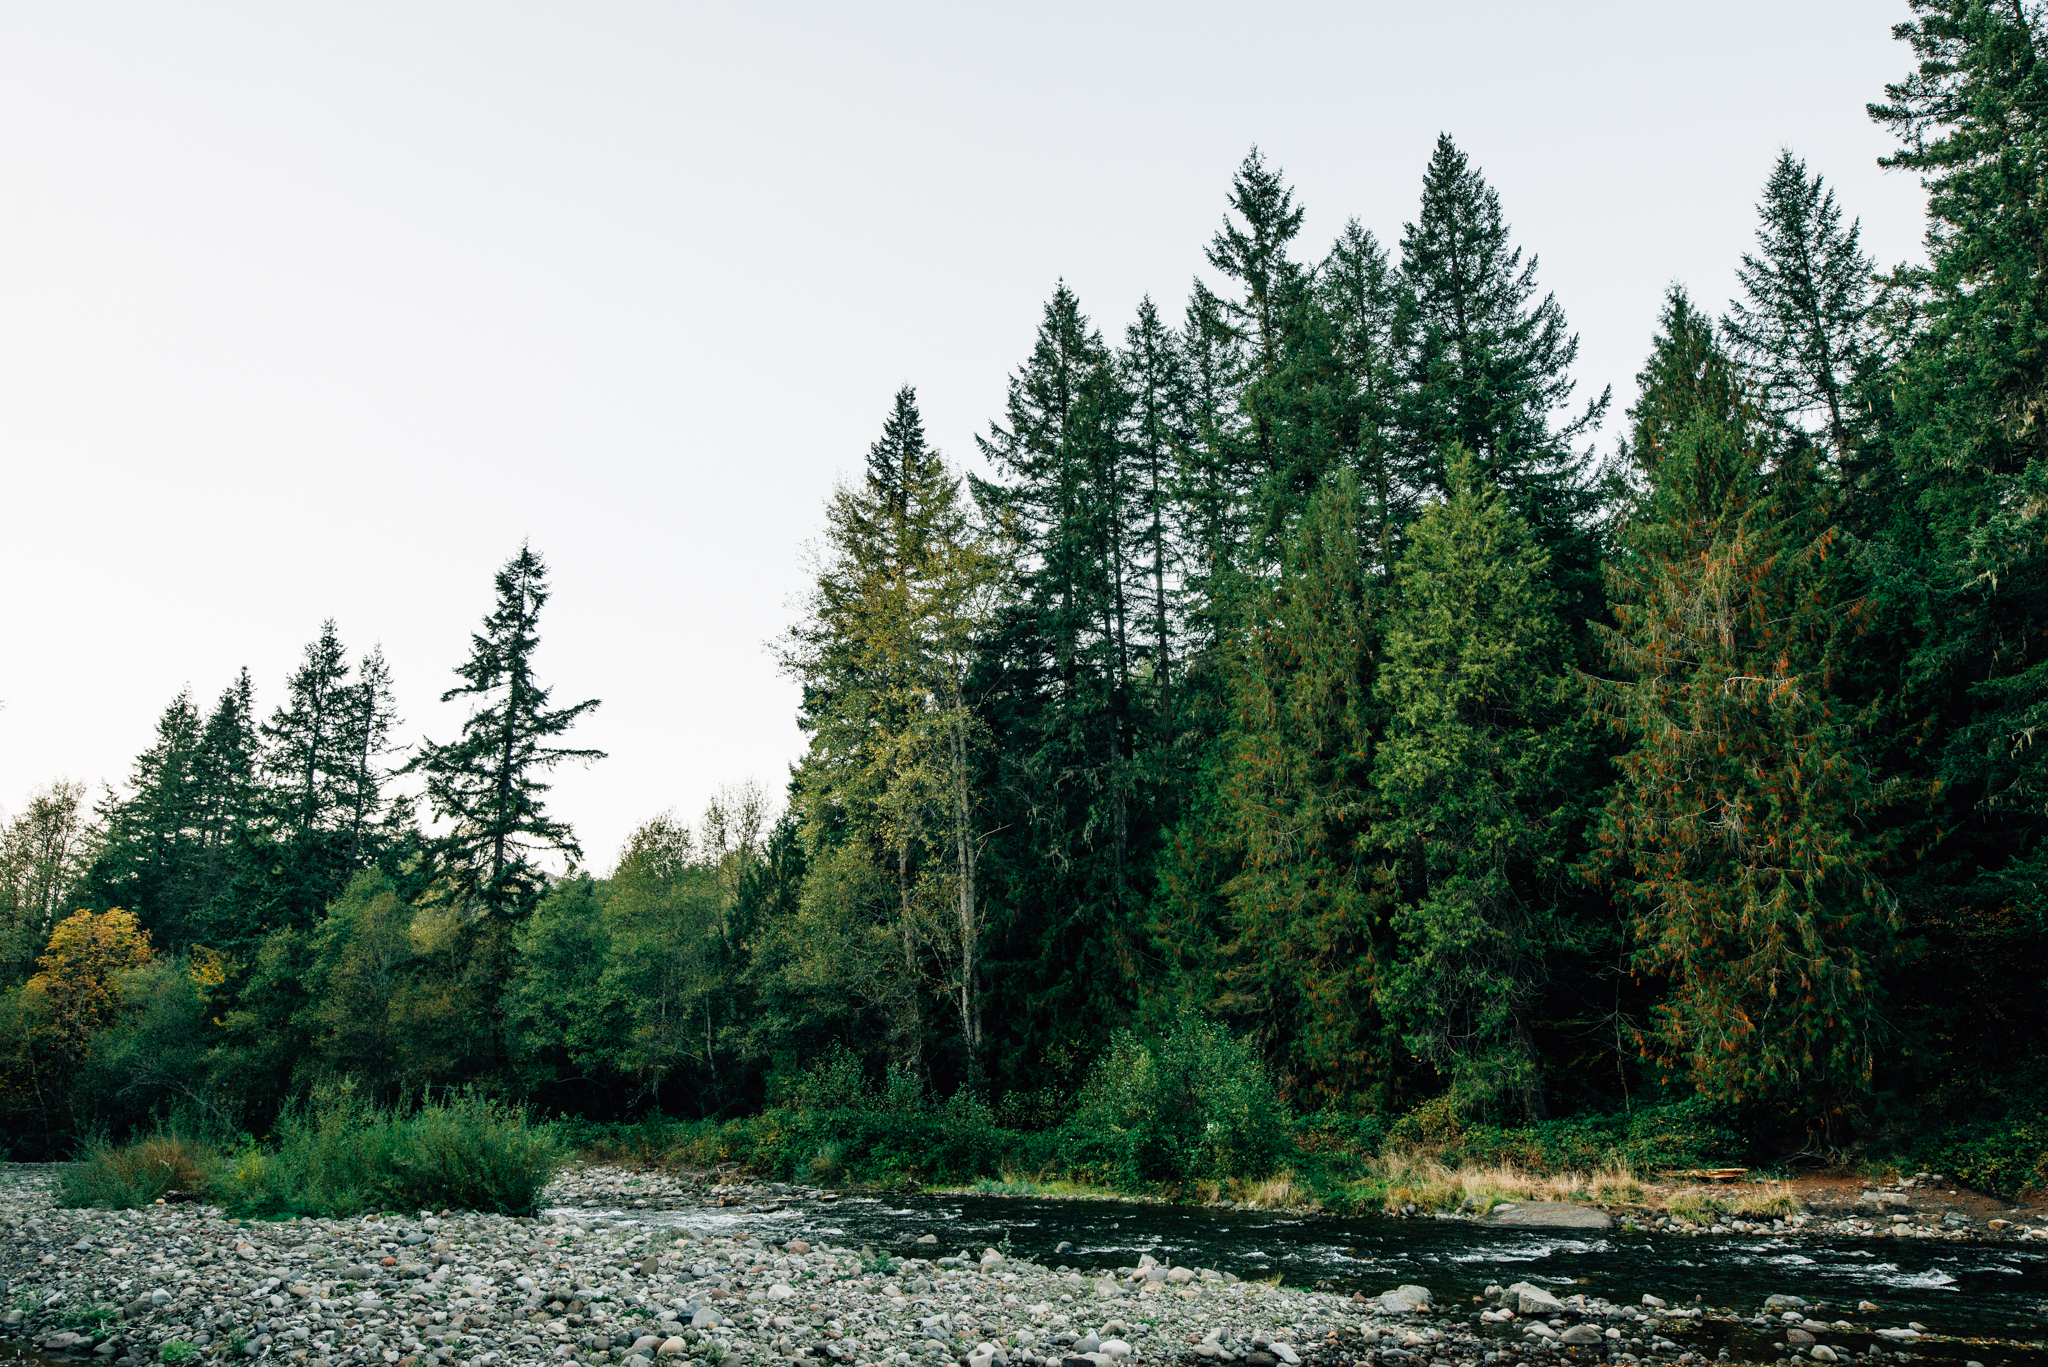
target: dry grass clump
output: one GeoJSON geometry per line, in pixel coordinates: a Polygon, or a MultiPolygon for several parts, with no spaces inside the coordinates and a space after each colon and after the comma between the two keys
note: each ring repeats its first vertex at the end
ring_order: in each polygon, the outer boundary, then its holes
{"type": "Polygon", "coordinates": [[[1112,1189],[1088,1182],[1049,1177],[1030,1177],[1007,1172],[996,1178],[983,1178],[965,1187],[956,1189],[980,1195],[1023,1196],[1050,1199],[1097,1199],[1114,1197],[1118,1194],[1112,1189]]]}
{"type": "Polygon", "coordinates": [[[1664,1202],[1664,1209],[1673,1218],[1705,1225],[1729,1218],[1784,1218],[1800,1213],[1804,1208],[1786,1182],[1758,1182],[1743,1190],[1719,1191],[1696,1187],[1678,1190],[1664,1202]]]}
{"type": "Polygon", "coordinates": [[[1567,1171],[1536,1173],[1508,1164],[1461,1164],[1453,1168],[1430,1156],[1411,1153],[1385,1153],[1371,1165],[1386,1187],[1385,1205],[1391,1210],[1410,1204],[1426,1210],[1451,1210],[1469,1206],[1483,1212],[1503,1202],[1552,1201],[1639,1202],[1644,1194],[1644,1183],[1627,1166],[1615,1165],[1588,1172],[1567,1171]]]}
{"type": "Polygon", "coordinates": [[[1291,1173],[1283,1173],[1275,1177],[1262,1180],[1241,1180],[1233,1184],[1233,1196],[1240,1204],[1263,1208],[1285,1208],[1306,1203],[1311,1197],[1306,1188],[1298,1186],[1291,1173]]]}
{"type": "Polygon", "coordinates": [[[152,1203],[171,1191],[196,1194],[208,1191],[219,1162],[218,1150],[210,1143],[169,1129],[118,1147],[101,1138],[89,1142],[80,1158],[64,1170],[61,1179],[61,1204],[76,1207],[134,1208],[152,1203]]]}
{"type": "Polygon", "coordinates": [[[1701,1190],[1693,1189],[1676,1193],[1665,1202],[1664,1208],[1671,1218],[1703,1225],[1711,1224],[1722,1218],[1728,1208],[1718,1196],[1701,1190]]]}
{"type": "Polygon", "coordinates": [[[1729,1207],[1731,1213],[1742,1216],[1773,1218],[1784,1218],[1800,1213],[1804,1208],[1788,1184],[1783,1182],[1760,1182],[1736,1197],[1729,1207]]]}

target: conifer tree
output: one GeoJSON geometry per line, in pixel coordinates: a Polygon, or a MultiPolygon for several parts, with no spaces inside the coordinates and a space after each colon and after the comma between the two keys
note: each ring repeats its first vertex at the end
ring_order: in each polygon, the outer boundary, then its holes
{"type": "Polygon", "coordinates": [[[1745,253],[1738,274],[1747,298],[1731,303],[1727,326],[1737,354],[1755,376],[1766,402],[1783,415],[1817,415],[1836,462],[1848,461],[1851,437],[1853,390],[1863,363],[1874,282],[1872,264],[1860,249],[1860,222],[1843,227],[1833,192],[1788,151],[1782,152],[1767,182],[1759,209],[1758,253],[1745,253]]]}
{"type": "Polygon", "coordinates": [[[399,725],[390,670],[379,645],[360,660],[356,680],[348,696],[339,746],[345,765],[336,773],[337,819],[348,840],[348,857],[351,868],[364,867],[373,852],[375,829],[389,806],[383,791],[382,763],[392,752],[391,733],[399,725]]]}
{"type": "Polygon", "coordinates": [[[1399,898],[1390,916],[1401,952],[1380,999],[1413,1050],[1448,1079],[1461,1108],[1485,1110],[1510,1099],[1531,1121],[1546,1116],[1545,1088],[1535,1026],[1554,951],[1571,931],[1559,904],[1581,826],[1590,746],[1563,679],[1568,636],[1547,577],[1549,555],[1500,489],[1483,480],[1476,461],[1454,445],[1446,462],[1447,495],[1424,508],[1397,567],[1376,694],[1388,714],[1386,738],[1375,757],[1376,791],[1385,814],[1376,833],[1398,864],[1399,898]]]}
{"type": "MultiPolygon", "coordinates": [[[[1063,284],[1046,307],[1031,355],[1012,377],[1004,422],[992,424],[980,447],[999,478],[971,483],[985,519],[1008,539],[1012,565],[983,655],[984,705],[1003,766],[998,824],[1008,832],[992,852],[991,870],[1004,917],[999,936],[1006,987],[1058,1015],[1063,994],[1083,985],[1059,970],[1078,961],[1098,964],[1104,984],[1126,985],[1144,849],[1151,836],[1140,747],[1156,734],[1133,678],[1132,607],[1148,593],[1143,473],[1132,438],[1134,398],[1115,359],[1063,284]]],[[[1037,1024],[1019,1021],[1018,1033],[1028,1037],[1037,1024]]]]}
{"type": "Polygon", "coordinates": [[[782,666],[804,686],[803,724],[811,739],[794,784],[808,851],[803,914],[814,926],[831,927],[848,952],[832,957],[838,987],[884,1015],[896,1059],[921,1068],[927,1043],[924,997],[936,989],[950,998],[959,1020],[959,1042],[971,1062],[981,1047],[982,931],[987,912],[980,857],[985,837],[978,784],[985,736],[966,694],[975,641],[986,615],[991,568],[965,515],[959,481],[927,444],[913,389],[899,391],[861,482],[839,488],[828,504],[827,550],[805,616],[782,651],[782,666]],[[866,951],[880,940],[889,947],[878,959],[866,951]]]}
{"type": "Polygon", "coordinates": [[[431,809],[451,828],[433,843],[455,890],[495,914],[519,914],[529,909],[544,880],[531,855],[542,850],[583,857],[569,825],[548,815],[541,799],[550,788],[541,775],[566,762],[590,762],[604,757],[603,751],[552,744],[600,703],[595,699],[551,709],[551,690],[540,685],[534,667],[539,644],[538,618],[550,595],[545,563],[524,544],[495,576],[496,605],[472,640],[470,657],[455,670],[463,682],[441,695],[441,702],[470,699],[470,713],[457,740],[441,744],[426,739],[405,771],[422,773],[431,809]]]}
{"type": "Polygon", "coordinates": [[[1920,956],[1916,971],[1893,979],[1894,1012],[1913,1047],[1903,1060],[1940,1058],[1944,1072],[1993,1068],[2048,1028],[2048,1000],[2036,982],[1993,965],[2036,962],[2048,954],[2048,924],[2039,890],[2048,882],[2048,750],[2036,742],[2048,723],[2048,548],[2039,532],[2048,500],[2048,353],[2035,340],[2048,333],[2048,207],[2038,190],[2048,169],[2048,134],[2038,115],[2048,91],[2048,24],[2038,4],[1911,0],[1912,18],[1894,29],[1917,63],[1869,112],[1897,138],[1897,151],[1880,164],[1916,175],[1927,192],[1926,266],[1895,271],[1885,287],[1885,366],[1857,391],[1872,418],[1859,440],[1854,533],[1870,548],[1856,560],[1870,575],[1869,628],[1855,664],[1861,699],[1883,704],[1872,746],[1892,795],[1883,845],[1896,852],[1885,870],[1920,956]]]}
{"type": "Polygon", "coordinates": [[[1132,647],[1150,675],[1153,715],[1162,736],[1170,737],[1173,729],[1172,689],[1180,628],[1174,598],[1179,583],[1178,564],[1180,550],[1173,525],[1177,490],[1176,455],[1190,440],[1184,425],[1186,378],[1178,337],[1162,322],[1149,296],[1140,301],[1137,319],[1128,327],[1120,360],[1129,401],[1131,431],[1129,442],[1134,498],[1131,534],[1134,545],[1132,612],[1143,644],[1132,647]]]}
{"type": "Polygon", "coordinates": [[[194,795],[198,813],[199,875],[203,890],[204,927],[197,923],[185,928],[189,934],[240,939],[231,891],[251,858],[251,846],[264,821],[260,744],[254,713],[254,689],[249,673],[245,668],[221,697],[203,727],[193,765],[194,795]]]}
{"type": "Polygon", "coordinates": [[[1219,320],[1242,349],[1253,373],[1271,374],[1280,369],[1289,317],[1306,288],[1304,272],[1288,255],[1288,246],[1299,233],[1305,211],[1293,203],[1292,192],[1278,168],[1269,167],[1257,147],[1251,149],[1235,175],[1228,203],[1236,218],[1227,216],[1205,251],[1209,264],[1243,289],[1242,299],[1220,298],[1219,320]]]}
{"type": "Polygon", "coordinates": [[[1343,1104],[1371,1096],[1387,1102],[1396,1051],[1374,993],[1388,965],[1385,923],[1391,881],[1376,846],[1373,764],[1381,709],[1374,696],[1380,588],[1360,555],[1372,517],[1354,475],[1341,469],[1315,494],[1293,536],[1283,572],[1263,595],[1231,686],[1236,721],[1223,742],[1226,758],[1218,790],[1221,821],[1242,864],[1224,888],[1231,913],[1212,965],[1220,988],[1215,1007],[1256,1029],[1291,1067],[1299,1097],[1343,1104]]]}
{"type": "Polygon", "coordinates": [[[389,751],[389,732],[395,723],[388,670],[378,650],[363,658],[361,675],[352,681],[346,652],[331,618],[305,650],[301,663],[287,680],[285,698],[263,728],[271,848],[254,861],[236,898],[243,923],[253,916],[274,924],[311,925],[326,904],[341,894],[355,872],[373,860],[379,845],[372,828],[384,805],[376,762],[389,751]]]}
{"type": "Polygon", "coordinates": [[[1246,542],[1254,462],[1236,397],[1245,365],[1244,349],[1224,319],[1222,301],[1197,280],[1181,328],[1185,384],[1178,465],[1177,532],[1183,573],[1181,599],[1192,650],[1212,652],[1229,636],[1243,594],[1239,567],[1246,542]]]}
{"type": "Polygon", "coordinates": [[[304,837],[333,828],[343,803],[339,787],[350,766],[348,723],[353,701],[345,649],[338,638],[334,620],[324,621],[319,636],[306,646],[302,663],[287,680],[285,698],[262,729],[267,746],[266,759],[281,826],[288,836],[304,837]]]}
{"type": "Polygon", "coordinates": [[[1232,212],[1207,249],[1208,262],[1242,291],[1242,298],[1219,297],[1216,318],[1246,363],[1237,389],[1237,404],[1243,414],[1245,449],[1239,470],[1243,483],[1234,493],[1244,506],[1238,515],[1248,534],[1241,570],[1261,579],[1278,570],[1290,529],[1325,476],[1356,457],[1360,418],[1357,388],[1341,354],[1347,343],[1307,271],[1287,254],[1304,216],[1278,168],[1268,166],[1255,147],[1237,172],[1228,201],[1232,212]]]}
{"type": "Polygon", "coordinates": [[[1552,570],[1572,618],[1587,617],[1597,610],[1598,577],[1588,520],[1598,501],[1575,444],[1600,424],[1609,400],[1605,392],[1568,421],[1552,421],[1571,397],[1578,342],[1553,295],[1536,299],[1537,260],[1513,246],[1498,195],[1447,136],[1440,136],[1427,169],[1418,217],[1404,227],[1401,244],[1404,297],[1398,328],[1407,366],[1403,419],[1411,464],[1422,487],[1448,493],[1446,454],[1454,445],[1469,451],[1483,479],[1496,484],[1552,551],[1552,570]]]}
{"type": "Polygon", "coordinates": [[[1855,709],[1838,695],[1846,609],[1830,490],[1817,477],[1812,448],[1802,439],[1774,445],[1769,424],[1745,397],[1707,322],[1674,290],[1634,409],[1631,455],[1645,488],[1620,532],[1622,552],[1609,571],[1616,626],[1599,631],[1622,678],[1598,686],[1597,697],[1631,743],[1601,831],[1602,867],[1631,919],[1636,968],[1669,984],[1658,1014],[1662,1040],[1704,1094],[1723,1100],[1806,1098],[1817,1107],[1870,1086],[1883,1019],[1883,977],[1895,910],[1862,827],[1872,793],[1850,733],[1855,709]]]}
{"type": "Polygon", "coordinates": [[[158,720],[154,742],[136,758],[125,797],[110,790],[95,811],[105,838],[87,880],[88,901],[101,908],[125,907],[141,917],[144,925],[161,935],[176,935],[194,908],[200,820],[196,765],[203,723],[187,689],[180,692],[158,720]]]}
{"type": "Polygon", "coordinates": [[[1335,360],[1347,378],[1355,415],[1356,445],[1347,463],[1356,472],[1365,506],[1373,558],[1381,574],[1389,573],[1395,554],[1396,529],[1412,520],[1416,474],[1404,458],[1399,436],[1402,375],[1395,328],[1401,300],[1400,281],[1378,239],[1353,220],[1348,223],[1316,275],[1316,297],[1332,325],[1335,360]]]}

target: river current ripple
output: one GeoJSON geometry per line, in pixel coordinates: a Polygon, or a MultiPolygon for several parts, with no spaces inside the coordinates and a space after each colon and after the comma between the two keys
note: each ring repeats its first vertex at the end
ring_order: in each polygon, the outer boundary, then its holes
{"type": "Polygon", "coordinates": [[[1863,1299],[1881,1306],[1879,1315],[1855,1317],[1883,1325],[1918,1321],[1940,1335],[2037,1340],[2048,1326],[2048,1249],[2033,1244],[1925,1242],[1903,1238],[1822,1241],[1761,1235],[1693,1235],[1512,1229],[1449,1219],[1346,1218],[1101,1201],[965,1195],[922,1195],[792,1203],[779,1210],[709,1209],[606,1211],[593,1207],[564,1207],[564,1213],[713,1231],[748,1225],[775,1239],[822,1238],[903,1254],[923,1234],[937,1235],[942,1253],[1004,1246],[1037,1262],[1091,1268],[1134,1264],[1141,1255],[1297,1285],[1376,1293],[1404,1283],[1425,1284],[1446,1306],[1465,1302],[1489,1285],[1522,1281],[1632,1304],[1647,1292],[1677,1304],[1695,1300],[1752,1315],[1770,1294],[1788,1294],[1851,1311],[1863,1299]]]}

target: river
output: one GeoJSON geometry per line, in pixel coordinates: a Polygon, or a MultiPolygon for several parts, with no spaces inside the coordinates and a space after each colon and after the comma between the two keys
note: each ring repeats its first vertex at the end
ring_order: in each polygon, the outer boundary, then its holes
{"type": "Polygon", "coordinates": [[[921,1234],[937,1235],[941,1254],[1003,1246],[1034,1261],[1086,1268],[1133,1265],[1140,1255],[1252,1277],[1373,1294],[1407,1282],[1428,1286],[1443,1306],[1466,1302],[1489,1285],[1523,1281],[1633,1304],[1646,1292],[1677,1304],[1694,1301],[1753,1314],[1771,1293],[1790,1294],[1852,1312],[1860,1300],[1875,1302],[1881,1314],[1851,1317],[1886,1326],[1918,1321],[1937,1334],[2003,1340],[2039,1340],[2048,1324],[2048,1247],[2032,1244],[1925,1241],[1903,1238],[1826,1242],[1761,1235],[1692,1235],[1514,1229],[1452,1219],[1347,1218],[1102,1201],[961,1195],[846,1197],[830,1205],[796,1201],[773,1212],[710,1209],[606,1211],[593,1207],[564,1207],[564,1214],[706,1230],[751,1226],[778,1240],[804,1237],[873,1245],[879,1251],[907,1253],[921,1234]]]}

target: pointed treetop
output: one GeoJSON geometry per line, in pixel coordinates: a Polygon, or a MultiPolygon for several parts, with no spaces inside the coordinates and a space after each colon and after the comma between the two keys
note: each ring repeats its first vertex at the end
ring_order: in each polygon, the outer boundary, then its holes
{"type": "Polygon", "coordinates": [[[867,460],[867,478],[874,491],[892,507],[901,508],[906,467],[923,457],[927,449],[925,436],[914,387],[906,383],[895,394],[891,412],[885,421],[882,434],[870,447],[867,460]]]}
{"type": "Polygon", "coordinates": [[[1237,218],[1227,217],[1205,252],[1209,265],[1244,286],[1243,302],[1220,301],[1223,316],[1239,339],[1255,344],[1262,368],[1270,372],[1278,364],[1282,317],[1302,279],[1301,268],[1287,257],[1287,246],[1299,232],[1305,211],[1294,204],[1292,192],[1278,167],[1269,167],[1256,146],[1251,149],[1234,178],[1228,201],[1237,218]]]}

